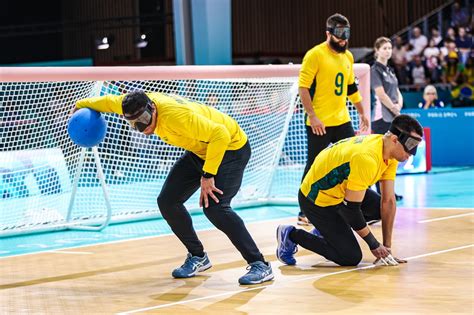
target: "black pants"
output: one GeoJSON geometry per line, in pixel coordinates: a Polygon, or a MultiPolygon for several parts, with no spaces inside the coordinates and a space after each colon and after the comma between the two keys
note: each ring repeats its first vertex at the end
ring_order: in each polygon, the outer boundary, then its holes
{"type": "MultiPolygon", "coordinates": [[[[342,266],[356,266],[362,259],[362,251],[350,226],[346,222],[340,213],[340,205],[325,207],[319,207],[306,198],[300,191],[298,195],[299,203],[301,209],[309,220],[320,232],[323,238],[318,237],[301,229],[295,229],[290,234],[290,239],[297,244],[326,258],[342,266]]],[[[366,192],[361,208],[366,221],[380,219],[380,205],[381,199],[379,194],[369,188],[366,192]]]]}
{"type": "MultiPolygon", "coordinates": [[[[251,150],[248,141],[241,149],[233,151],[226,151],[218,172],[214,178],[216,187],[223,191],[223,195],[216,194],[219,200],[219,204],[209,197],[209,207],[203,209],[205,215],[218,229],[225,233],[247,262],[264,261],[263,257],[241,219],[233,210],[230,205],[232,199],[237,193],[241,186],[244,170],[250,158],[251,150]]],[[[200,188],[201,170],[205,162],[193,153],[186,151],[173,166],[165,182],[158,199],[158,206],[163,216],[175,234],[181,241],[192,255],[202,256],[204,249],[192,225],[192,218],[183,204],[200,188]]]]}
{"type": "MultiPolygon", "coordinates": [[[[302,178],[302,181],[311,167],[317,155],[323,150],[331,143],[335,143],[343,139],[355,136],[354,130],[352,126],[352,122],[348,122],[338,126],[328,127],[325,128],[327,134],[320,136],[313,133],[311,126],[306,126],[307,140],[307,161],[302,178]]],[[[300,211],[299,215],[304,214],[300,211]]]]}

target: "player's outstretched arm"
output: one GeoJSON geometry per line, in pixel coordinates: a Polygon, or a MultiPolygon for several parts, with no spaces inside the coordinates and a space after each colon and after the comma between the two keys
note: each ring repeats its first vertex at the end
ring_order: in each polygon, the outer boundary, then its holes
{"type": "MultiPolygon", "coordinates": [[[[396,204],[394,186],[394,180],[380,180],[381,188],[381,216],[382,226],[383,240],[383,244],[389,251],[391,253],[393,229],[395,219],[396,211],[396,204]]],[[[393,257],[399,263],[405,263],[408,261],[393,257]]]]}
{"type": "Polygon", "coordinates": [[[341,213],[343,217],[346,221],[367,244],[369,247],[372,253],[377,259],[382,261],[386,265],[398,265],[398,264],[391,255],[388,249],[383,245],[379,243],[368,227],[361,210],[362,201],[365,195],[365,190],[355,191],[347,189],[345,194],[345,198],[342,206],[341,213]]]}
{"type": "Polygon", "coordinates": [[[89,108],[99,112],[110,113],[114,113],[122,115],[123,114],[122,105],[122,101],[126,94],[122,95],[109,95],[103,96],[93,97],[82,99],[77,101],[75,107],[73,111],[74,113],[77,109],[84,108],[89,108]]]}

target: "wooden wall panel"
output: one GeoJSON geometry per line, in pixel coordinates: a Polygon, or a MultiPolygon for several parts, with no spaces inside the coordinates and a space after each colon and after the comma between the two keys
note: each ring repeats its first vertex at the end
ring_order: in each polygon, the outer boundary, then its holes
{"type": "Polygon", "coordinates": [[[302,55],[311,47],[325,39],[325,20],[333,13],[338,12],[348,17],[352,27],[352,36],[350,45],[354,47],[371,47],[376,37],[391,35],[438,7],[445,4],[445,0],[355,0],[298,0],[294,1],[280,0],[232,0],[232,7],[233,49],[234,57],[257,56],[295,56],[302,55]]]}

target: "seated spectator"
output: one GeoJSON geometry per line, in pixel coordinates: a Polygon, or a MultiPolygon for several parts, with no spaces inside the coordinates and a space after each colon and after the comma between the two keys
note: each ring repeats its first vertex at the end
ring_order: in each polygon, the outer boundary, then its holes
{"type": "Polygon", "coordinates": [[[464,65],[465,64],[469,56],[472,46],[472,37],[466,33],[466,29],[464,27],[460,27],[458,30],[458,36],[455,41],[456,46],[459,50],[461,55],[461,61],[464,65]]]}
{"type": "Polygon", "coordinates": [[[452,106],[455,107],[467,107],[474,106],[474,98],[473,87],[471,83],[469,82],[465,82],[452,89],[451,95],[453,99],[452,100],[452,106]]]}
{"type": "Polygon", "coordinates": [[[458,85],[458,80],[460,76],[461,71],[463,67],[458,54],[456,46],[454,42],[449,41],[446,45],[447,45],[447,54],[444,58],[443,63],[443,70],[442,79],[443,83],[448,83],[454,86],[458,85]]]}
{"type": "Polygon", "coordinates": [[[470,22],[470,15],[467,9],[466,8],[462,8],[458,0],[453,4],[452,8],[451,17],[451,26],[456,27],[454,28],[463,27],[468,27],[470,22]]]}
{"type": "Polygon", "coordinates": [[[454,28],[453,27],[449,27],[446,32],[445,38],[444,39],[445,41],[448,40],[455,42],[456,38],[456,33],[454,28]]]}
{"type": "Polygon", "coordinates": [[[440,57],[441,53],[439,48],[435,46],[435,39],[430,39],[429,43],[429,47],[425,48],[423,54],[425,58],[425,62],[428,73],[428,78],[431,83],[435,83],[440,82],[441,78],[441,72],[442,70],[440,57]]]}
{"type": "Polygon", "coordinates": [[[427,85],[424,90],[423,97],[424,101],[419,103],[417,107],[424,109],[438,108],[442,108],[444,107],[444,103],[442,101],[438,100],[438,97],[436,88],[432,85],[427,85]]]}
{"type": "Polygon", "coordinates": [[[411,67],[411,71],[410,71],[412,79],[416,89],[419,90],[421,86],[425,86],[427,82],[427,72],[423,64],[420,56],[416,55],[414,58],[414,61],[411,67]]]}
{"type": "Polygon", "coordinates": [[[474,53],[471,53],[468,59],[461,72],[459,81],[461,81],[459,85],[453,88],[451,94],[453,99],[452,104],[453,107],[463,107],[474,106],[474,95],[473,91],[474,79],[474,53]]]}
{"type": "Polygon", "coordinates": [[[408,44],[405,49],[406,51],[405,55],[405,59],[407,63],[408,64],[412,62],[413,61],[413,57],[417,55],[415,49],[412,44],[408,44]]]}
{"type": "Polygon", "coordinates": [[[424,59],[428,59],[433,56],[439,57],[441,53],[440,49],[436,46],[436,43],[434,39],[430,39],[429,44],[429,46],[425,48],[424,52],[423,50],[423,56],[426,58],[424,59]]]}
{"type": "Polygon", "coordinates": [[[406,72],[406,64],[407,66],[406,53],[407,53],[406,46],[404,45],[401,37],[397,36],[393,42],[392,55],[391,59],[394,65],[395,72],[400,84],[408,84],[408,76],[406,72]]]}
{"type": "Polygon", "coordinates": [[[422,34],[421,29],[418,27],[414,27],[412,31],[412,37],[409,42],[413,47],[414,49],[414,53],[415,55],[419,55],[421,54],[428,43],[426,36],[422,34]]]}
{"type": "Polygon", "coordinates": [[[439,31],[436,27],[435,27],[431,29],[431,39],[434,40],[435,44],[435,46],[439,48],[443,46],[443,39],[439,31]]]}

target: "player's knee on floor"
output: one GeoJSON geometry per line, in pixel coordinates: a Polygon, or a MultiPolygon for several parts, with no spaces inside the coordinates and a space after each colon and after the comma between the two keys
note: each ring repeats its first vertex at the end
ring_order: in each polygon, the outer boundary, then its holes
{"type": "Polygon", "coordinates": [[[357,251],[355,251],[346,256],[339,260],[335,262],[341,266],[357,266],[361,261],[363,256],[361,250],[357,251]]]}

